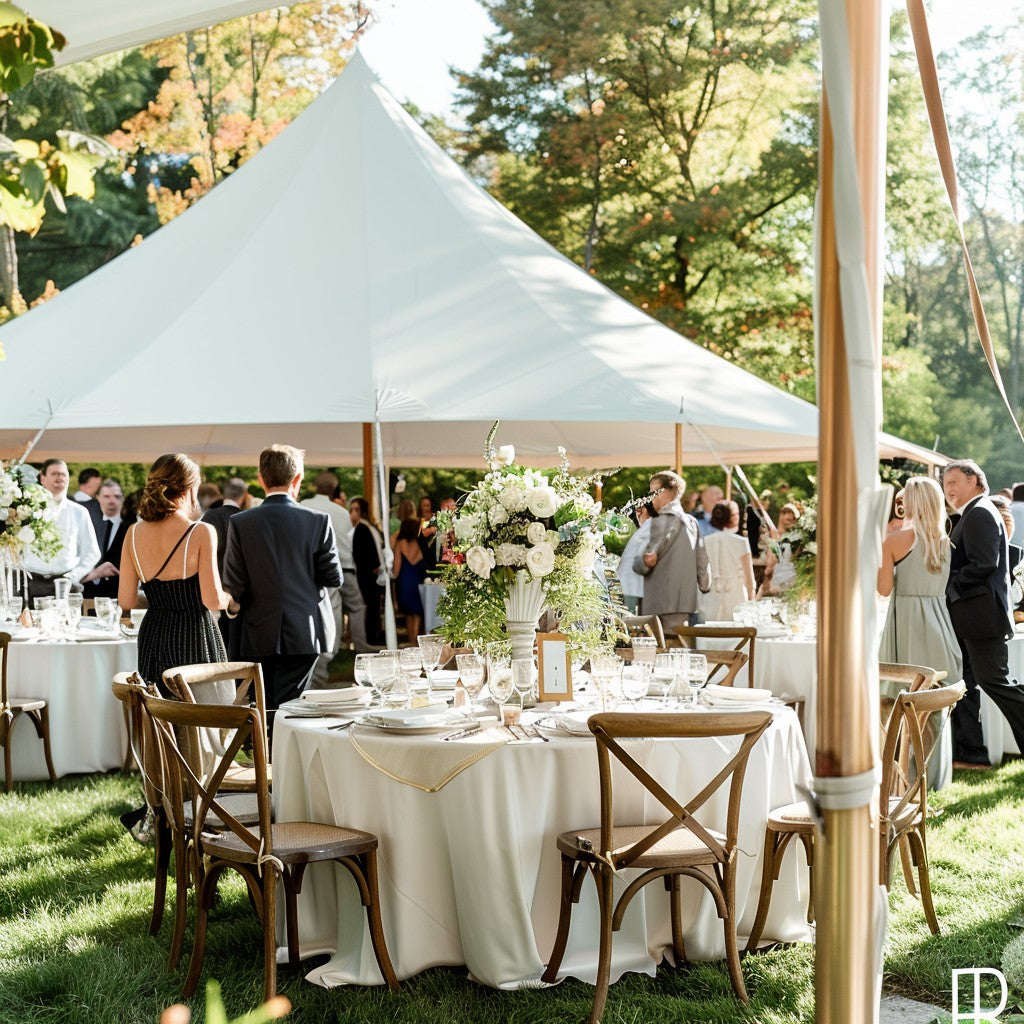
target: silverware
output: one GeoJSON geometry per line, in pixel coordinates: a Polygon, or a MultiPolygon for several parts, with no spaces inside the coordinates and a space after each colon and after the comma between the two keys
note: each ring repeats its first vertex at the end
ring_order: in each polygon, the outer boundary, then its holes
{"type": "Polygon", "coordinates": [[[452,741],[467,737],[481,730],[481,724],[477,721],[475,724],[446,735],[442,737],[442,741],[452,741]]]}
{"type": "Polygon", "coordinates": [[[325,728],[330,731],[338,731],[343,730],[355,724],[355,720],[347,720],[330,725],[325,728]]]}

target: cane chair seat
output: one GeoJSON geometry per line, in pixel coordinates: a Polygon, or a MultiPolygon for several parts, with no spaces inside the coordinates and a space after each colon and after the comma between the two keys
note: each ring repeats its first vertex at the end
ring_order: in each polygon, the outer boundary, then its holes
{"type": "MultiPolygon", "coordinates": [[[[649,849],[630,861],[629,868],[661,868],[679,865],[695,866],[716,864],[716,858],[705,842],[684,828],[676,830],[661,838],[649,849]]],[[[601,828],[595,828],[563,833],[555,840],[559,852],[584,860],[600,860],[601,828]],[[589,852],[580,848],[579,839],[590,843],[594,852],[589,852]]],[[[652,826],[642,825],[614,826],[611,833],[613,852],[634,846],[656,829],[652,826]]],[[[707,833],[720,844],[726,844],[726,835],[709,828],[707,833]]]]}
{"type": "MultiPolygon", "coordinates": [[[[368,832],[321,823],[309,822],[274,823],[271,827],[274,857],[286,864],[302,864],[364,854],[377,848],[378,841],[376,836],[368,832]]],[[[204,835],[203,842],[205,853],[229,860],[252,860],[252,847],[234,832],[223,832],[217,835],[204,835]]],[[[250,829],[253,835],[258,839],[258,829],[250,829]]]]}
{"type": "Polygon", "coordinates": [[[815,820],[809,807],[804,801],[798,801],[779,808],[770,812],[768,820],[769,827],[783,828],[797,832],[813,833],[815,826],[815,820]]]}

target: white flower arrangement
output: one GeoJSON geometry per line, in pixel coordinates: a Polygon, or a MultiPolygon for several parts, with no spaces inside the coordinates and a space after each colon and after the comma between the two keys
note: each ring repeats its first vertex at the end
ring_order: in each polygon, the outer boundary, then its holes
{"type": "Polygon", "coordinates": [[[451,539],[440,566],[445,591],[438,608],[446,623],[440,630],[454,643],[479,646],[503,638],[512,591],[531,582],[540,584],[544,606],[560,613],[561,627],[575,649],[588,652],[599,646],[605,605],[602,586],[593,574],[594,555],[601,549],[606,520],[601,505],[587,492],[601,477],[580,477],[571,476],[563,448],[559,450],[563,463],[557,471],[543,471],[515,465],[512,445],[492,448],[493,428],[484,453],[490,470],[462,500],[458,510],[437,513],[438,530],[451,539]]]}
{"type": "Polygon", "coordinates": [[[0,464],[0,555],[9,563],[18,564],[29,551],[47,559],[57,553],[64,543],[56,526],[56,509],[50,493],[30,477],[22,463],[0,464]]]}

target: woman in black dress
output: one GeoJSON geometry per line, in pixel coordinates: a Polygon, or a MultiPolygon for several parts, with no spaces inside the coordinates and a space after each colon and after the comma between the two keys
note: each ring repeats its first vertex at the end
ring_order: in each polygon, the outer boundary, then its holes
{"type": "Polygon", "coordinates": [[[176,666],[228,660],[214,614],[223,609],[238,610],[222,587],[217,566],[217,537],[212,525],[194,521],[200,515],[197,493],[200,482],[200,471],[194,462],[182,453],[161,456],[152,466],[138,509],[139,522],[130,527],[125,539],[120,567],[119,604],[126,612],[137,606],[140,583],[149,605],[138,636],[138,670],[143,679],[157,686],[163,696],[172,696],[164,686],[163,672],[176,666]]]}
{"type": "Polygon", "coordinates": [[[383,538],[372,518],[369,504],[363,496],[351,498],[349,505],[350,517],[353,525],[352,542],[353,559],[358,585],[366,606],[365,626],[367,643],[381,647],[385,641],[381,621],[381,607],[384,594],[383,587],[378,584],[378,575],[383,565],[383,538]]]}

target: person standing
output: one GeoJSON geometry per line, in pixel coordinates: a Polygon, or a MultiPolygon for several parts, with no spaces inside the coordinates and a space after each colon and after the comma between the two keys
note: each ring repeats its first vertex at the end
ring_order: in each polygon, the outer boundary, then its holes
{"type": "Polygon", "coordinates": [[[89,467],[80,471],[78,478],[78,490],[71,496],[74,501],[83,505],[95,520],[99,518],[100,512],[98,500],[98,492],[102,483],[102,476],[96,467],[89,467]]]}
{"type": "Polygon", "coordinates": [[[384,594],[382,575],[384,563],[383,538],[373,518],[369,503],[363,496],[357,496],[350,500],[349,511],[353,528],[352,535],[352,550],[357,582],[365,604],[365,629],[368,642],[381,647],[385,641],[381,613],[384,594]]]}
{"type": "MultiPolygon", "coordinates": [[[[230,518],[242,510],[242,504],[248,493],[248,484],[239,477],[232,477],[225,481],[222,488],[218,488],[218,493],[223,495],[219,502],[216,502],[202,512],[202,521],[213,527],[217,537],[217,555],[218,571],[223,578],[224,570],[224,556],[226,551],[228,522],[230,518]]],[[[221,612],[218,622],[227,650],[232,650],[231,634],[236,622],[225,612],[221,612]]],[[[200,494],[199,504],[202,509],[202,499],[200,494]]],[[[200,484],[200,493],[206,485],[200,484]]]]}
{"type": "Polygon", "coordinates": [[[55,592],[54,579],[65,578],[71,582],[73,589],[81,591],[81,579],[94,568],[99,560],[100,553],[92,520],[86,508],[68,497],[68,489],[70,478],[66,463],[59,459],[48,459],[42,464],[38,482],[52,495],[56,508],[56,526],[62,542],[61,549],[48,558],[44,559],[30,551],[23,556],[22,567],[31,574],[28,584],[29,598],[53,596],[55,592]]]}
{"type": "Polygon", "coordinates": [[[1007,720],[1020,750],[1024,751],[1024,688],[1009,679],[1007,642],[1014,632],[1011,612],[1007,536],[1001,517],[989,497],[985,474],[972,460],[959,460],[946,465],[942,480],[945,498],[958,517],[950,535],[952,550],[946,597],[953,628],[961,649],[967,694],[953,709],[954,767],[983,768],[990,764],[980,722],[980,691],[987,693],[1007,720]]]}
{"type": "Polygon", "coordinates": [[[123,513],[124,497],[121,486],[113,479],[106,479],[101,486],[96,497],[100,507],[100,519],[94,523],[100,554],[96,566],[82,578],[84,596],[88,598],[105,597],[117,598],[119,586],[118,575],[124,541],[131,521],[123,513]]]}
{"type": "Polygon", "coordinates": [[[706,593],[710,587],[708,559],[696,520],[682,510],[679,499],[686,485],[679,475],[670,470],[654,474],[650,481],[651,504],[658,516],[652,521],[650,537],[645,552],[634,560],[634,569],[645,577],[643,606],[645,614],[658,615],[666,632],[675,626],[691,624],[696,614],[699,591],[706,593]]]}
{"type": "Polygon", "coordinates": [[[633,568],[637,557],[642,555],[649,540],[651,525],[653,518],[650,504],[646,501],[636,506],[633,517],[637,527],[626,543],[617,570],[617,575],[621,584],[624,602],[631,613],[638,614],[644,594],[644,576],[633,568]]]}
{"type": "Polygon", "coordinates": [[[693,514],[697,522],[702,537],[708,536],[714,529],[711,520],[713,510],[716,505],[724,500],[724,493],[721,487],[710,483],[702,489],[699,496],[699,503],[693,514]]]}
{"type": "Polygon", "coordinates": [[[342,581],[332,526],[327,514],[300,506],[296,500],[302,483],[304,453],[289,445],[273,445],[260,452],[258,481],[268,495],[260,505],[232,516],[229,521],[224,576],[225,587],[241,607],[240,620],[233,634],[233,656],[261,662],[268,710],[268,733],[272,732],[274,712],[283,702],[298,697],[308,685],[318,656],[329,648],[320,606],[324,588],[340,587],[342,581]]]}
{"type": "Polygon", "coordinates": [[[755,586],[752,559],[747,542],[738,532],[740,520],[739,505],[733,501],[719,501],[712,510],[710,521],[714,531],[703,538],[711,577],[711,592],[698,598],[699,607],[703,621],[732,621],[734,609],[738,604],[752,600],[755,594],[755,586]]]}

